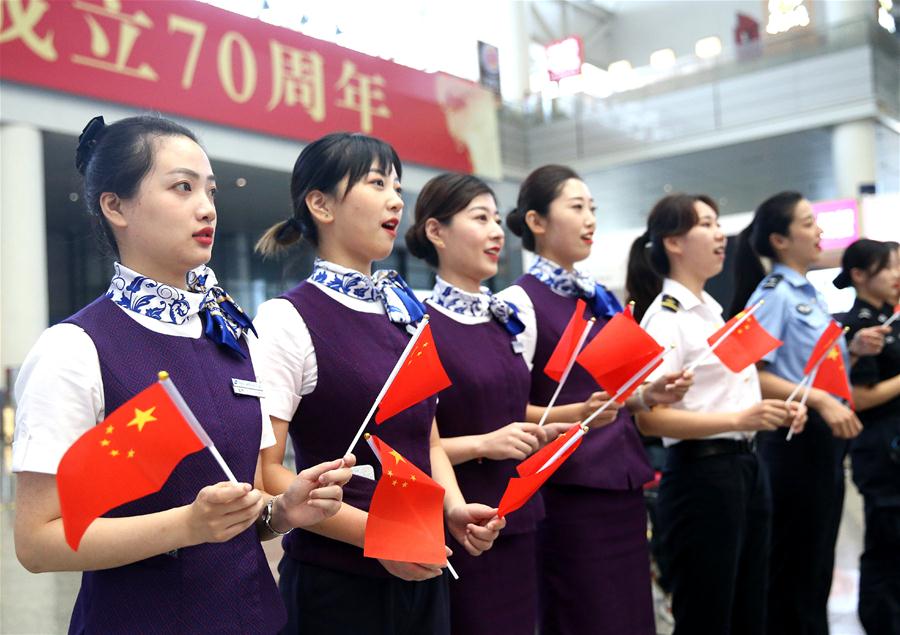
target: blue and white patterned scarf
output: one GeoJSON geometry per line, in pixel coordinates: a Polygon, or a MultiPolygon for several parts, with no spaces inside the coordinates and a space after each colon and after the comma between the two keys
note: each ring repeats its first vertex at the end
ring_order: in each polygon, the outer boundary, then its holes
{"type": "Polygon", "coordinates": [[[618,300],[602,285],[596,282],[587,274],[576,270],[571,272],[543,257],[538,255],[527,272],[561,295],[569,297],[585,299],[590,306],[594,315],[608,318],[623,310],[618,300]]]}
{"type": "Polygon", "coordinates": [[[204,324],[204,334],[217,343],[245,356],[238,342],[241,336],[247,331],[256,332],[251,321],[238,304],[221,288],[216,286],[217,280],[212,269],[203,264],[186,275],[187,292],[141,275],[117,262],[114,265],[115,271],[106,294],[116,304],[141,315],[164,322],[179,325],[192,316],[199,314],[204,324]]]}
{"type": "Polygon", "coordinates": [[[391,322],[405,325],[417,323],[425,314],[425,308],[399,274],[393,270],[379,270],[371,277],[322,259],[317,258],[312,273],[308,279],[339,293],[364,301],[381,301],[391,322]]]}
{"type": "Polygon", "coordinates": [[[515,336],[524,331],[524,325],[518,316],[518,308],[513,304],[505,301],[493,295],[487,287],[480,287],[480,293],[475,294],[464,291],[443,280],[440,276],[436,276],[436,283],[432,292],[431,301],[444,308],[464,316],[477,317],[489,316],[499,321],[510,334],[515,336]]]}

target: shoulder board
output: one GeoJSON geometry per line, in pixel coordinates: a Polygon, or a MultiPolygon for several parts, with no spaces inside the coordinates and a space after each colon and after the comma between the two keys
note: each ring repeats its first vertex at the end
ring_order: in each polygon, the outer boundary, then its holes
{"type": "Polygon", "coordinates": [[[783,279],[783,274],[772,274],[765,280],[762,286],[763,289],[774,289],[783,279]]]}
{"type": "Polygon", "coordinates": [[[672,312],[678,312],[681,308],[680,302],[673,296],[667,294],[663,294],[661,301],[661,305],[663,309],[672,312]]]}

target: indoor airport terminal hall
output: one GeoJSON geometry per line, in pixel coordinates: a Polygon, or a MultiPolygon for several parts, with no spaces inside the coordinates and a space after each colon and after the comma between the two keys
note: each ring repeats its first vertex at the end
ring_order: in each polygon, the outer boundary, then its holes
{"type": "Polygon", "coordinates": [[[900,635],[900,1],[879,0],[0,0],[0,634],[231,633],[342,635],[900,635]]]}

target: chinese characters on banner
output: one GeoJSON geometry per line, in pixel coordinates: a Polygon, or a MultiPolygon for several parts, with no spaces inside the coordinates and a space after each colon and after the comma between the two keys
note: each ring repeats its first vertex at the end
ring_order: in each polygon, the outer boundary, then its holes
{"type": "Polygon", "coordinates": [[[167,0],[0,0],[0,78],[298,140],[311,140],[334,130],[360,131],[390,141],[404,161],[501,178],[498,129],[493,95],[479,85],[447,75],[421,72],[201,3],[167,0]]]}

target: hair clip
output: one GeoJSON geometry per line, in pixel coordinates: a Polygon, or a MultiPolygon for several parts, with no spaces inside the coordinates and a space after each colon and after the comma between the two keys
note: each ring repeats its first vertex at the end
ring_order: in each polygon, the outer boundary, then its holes
{"type": "Polygon", "coordinates": [[[96,116],[87,123],[79,137],[79,142],[76,151],[76,159],[75,164],[78,171],[83,173],[101,133],[106,127],[103,116],[96,116]]]}

